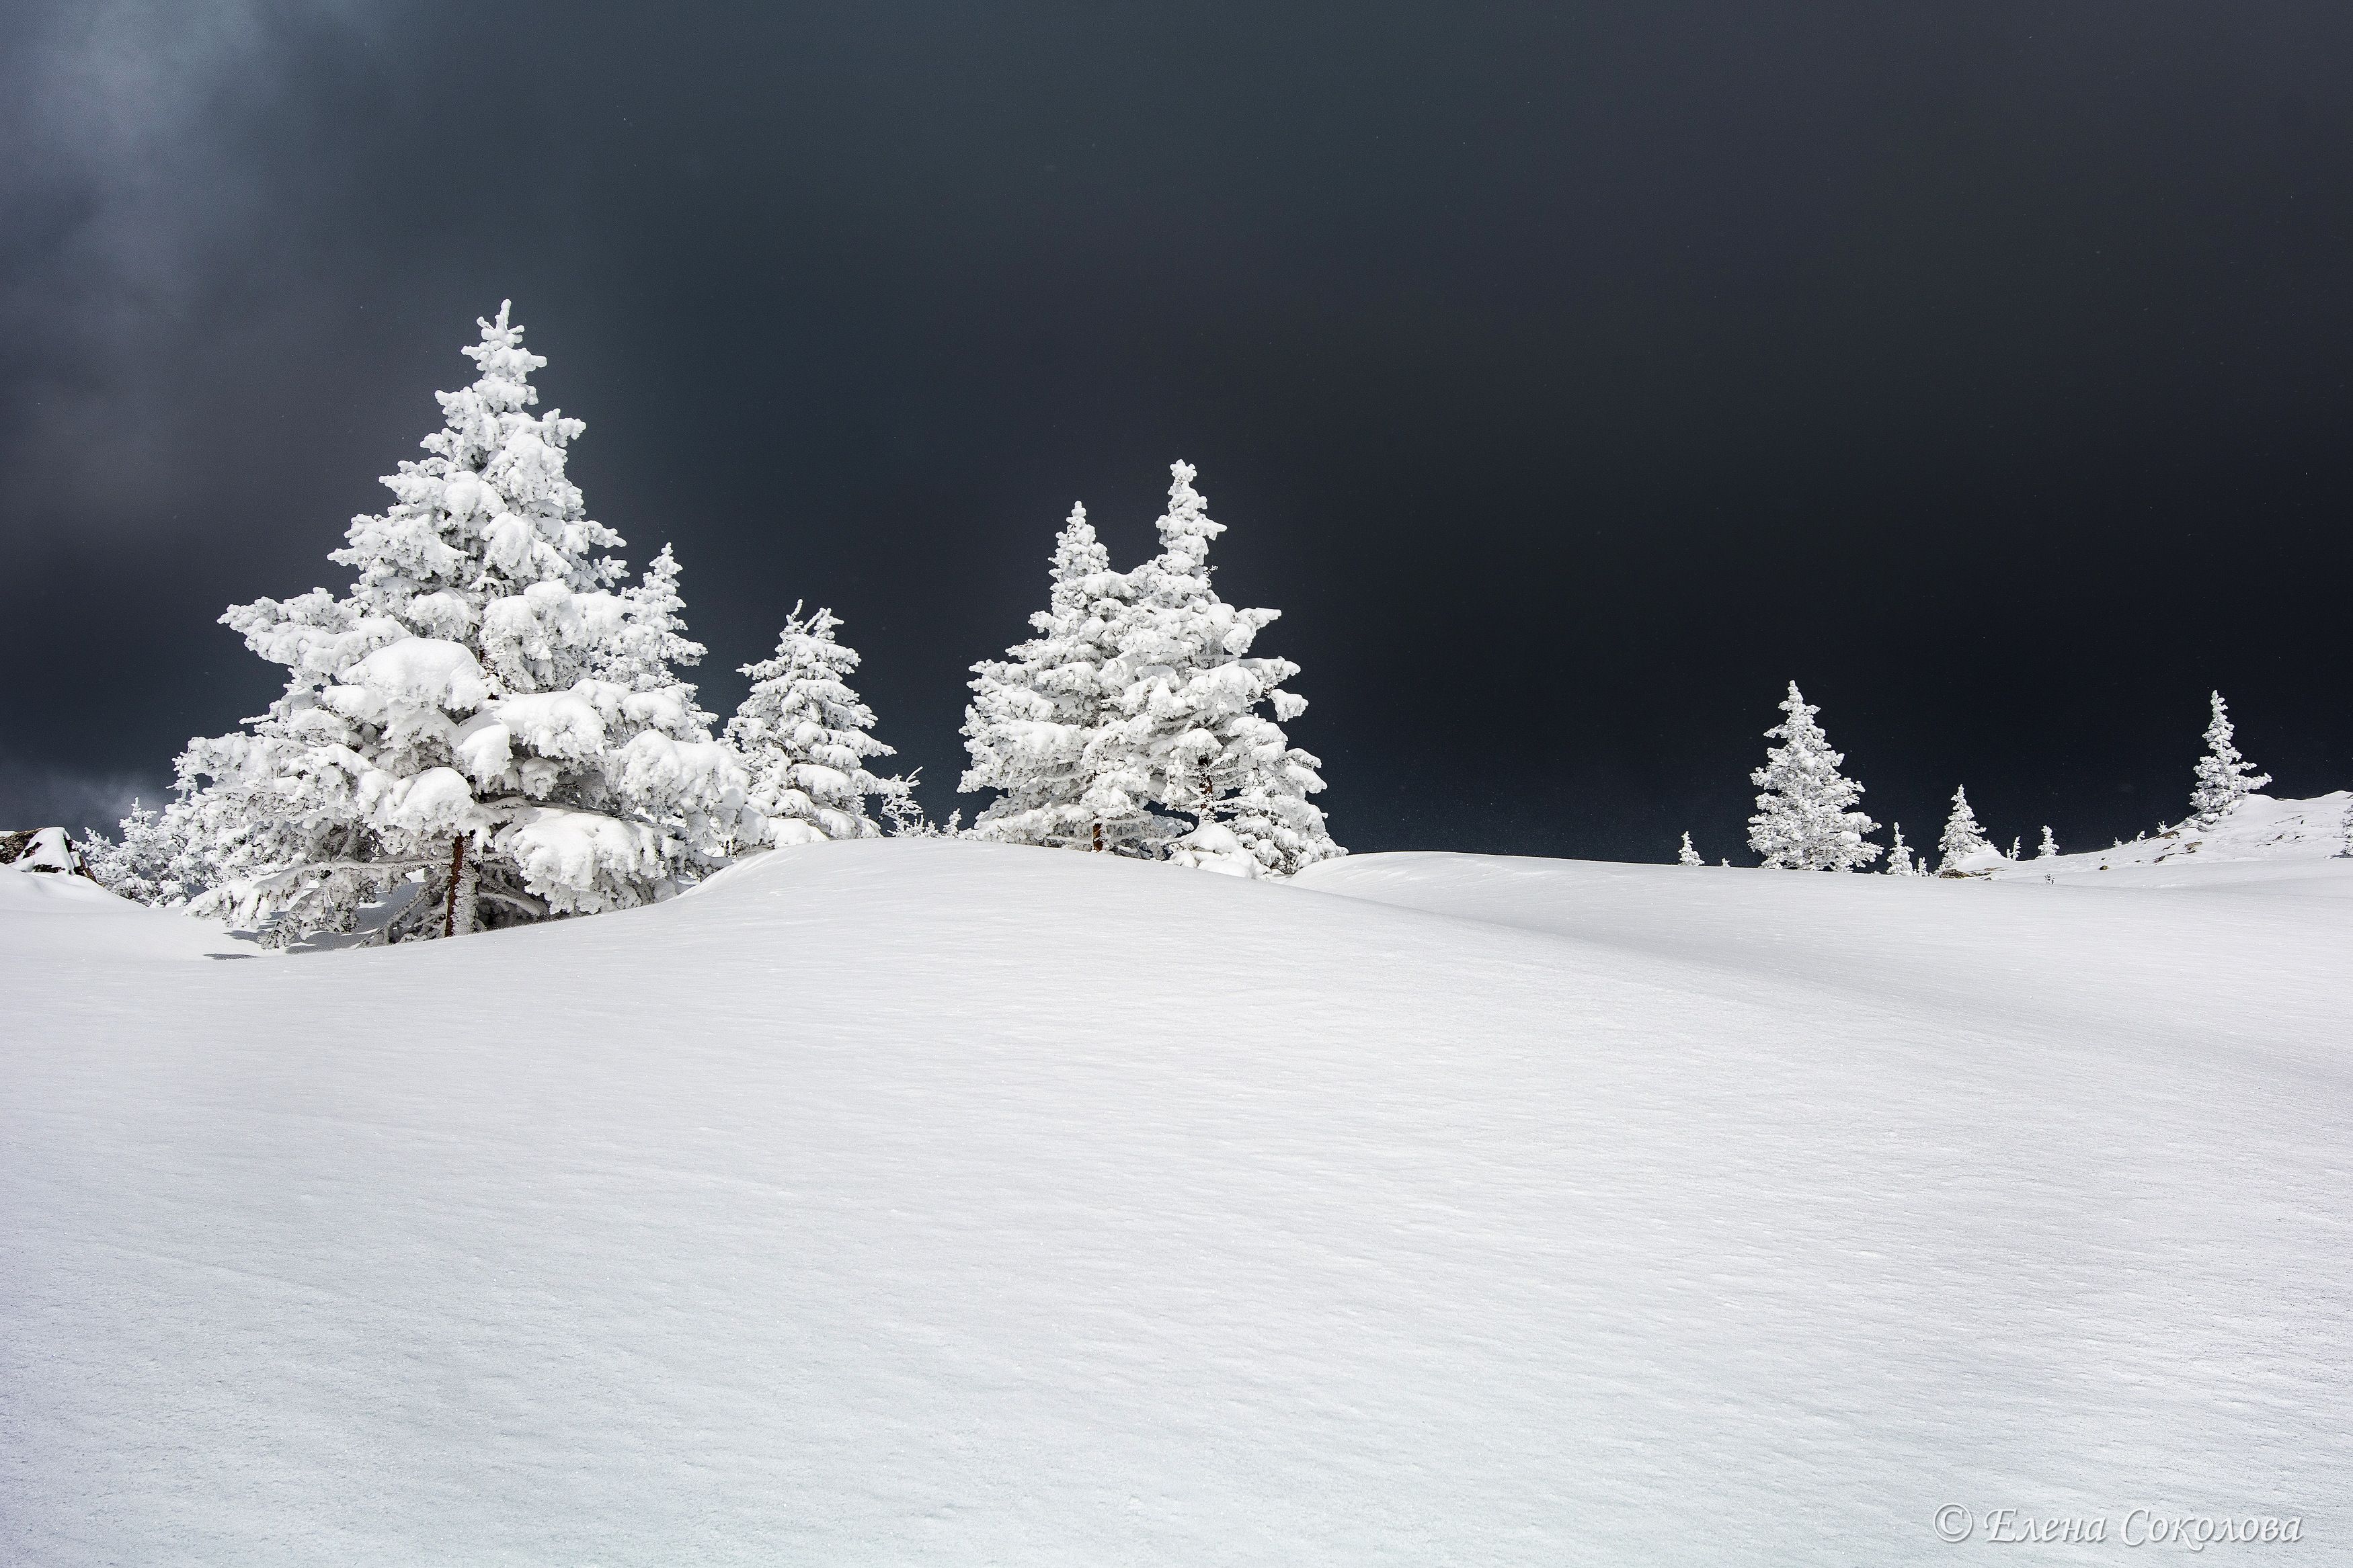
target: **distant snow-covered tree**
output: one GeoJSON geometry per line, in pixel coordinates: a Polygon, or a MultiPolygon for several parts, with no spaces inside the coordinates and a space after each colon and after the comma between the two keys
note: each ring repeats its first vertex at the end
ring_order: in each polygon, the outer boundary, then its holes
{"type": "Polygon", "coordinates": [[[2037,858],[2050,858],[2058,857],[2060,850],[2050,826],[2045,825],[2042,829],[2042,836],[2037,858]]]}
{"type": "Polygon", "coordinates": [[[893,754],[892,749],[871,735],[876,716],[847,682],[860,657],[833,635],[841,622],[827,608],[805,616],[797,602],[771,658],[741,668],[754,683],[725,731],[745,761],[753,806],[767,821],[770,843],[786,845],[879,837],[881,829],[867,810],[866,800],[904,793],[866,769],[868,759],[893,754]]]}
{"type": "Polygon", "coordinates": [[[709,734],[691,689],[664,669],[648,618],[675,608],[673,562],[636,590],[614,591],[626,575],[619,534],[589,518],[565,464],[582,421],[528,412],[539,400],[529,377],[547,362],[526,350],[504,304],[467,353],[479,373],[470,387],[438,395],[445,424],[422,442],[427,455],[384,480],[396,500],[385,513],[355,517],[332,561],[354,571],[353,588],[234,606],[223,617],[257,654],[289,669],[284,695],[242,732],[193,742],[180,763],[191,829],[227,879],[205,897],[227,914],[284,935],[352,929],[360,905],[400,892],[419,909],[392,937],[438,935],[494,924],[644,904],[717,864],[742,822],[744,777],[730,751],[709,734]]]}
{"type": "Polygon", "coordinates": [[[962,810],[953,812],[944,824],[934,822],[926,816],[913,794],[922,771],[919,767],[903,775],[892,775],[881,780],[883,790],[880,797],[879,811],[885,837],[898,837],[950,838],[964,837],[961,826],[962,810]]]}
{"type": "Polygon", "coordinates": [[[1952,809],[1940,841],[1940,873],[1954,873],[1963,868],[1962,863],[1993,850],[1982,830],[1962,788],[1957,788],[1952,809]]]}
{"type": "Polygon", "coordinates": [[[1749,819],[1749,844],[1767,868],[1816,870],[1856,870],[1867,866],[1883,852],[1863,837],[1879,826],[1865,813],[1852,808],[1864,790],[1839,772],[1844,755],[1831,749],[1814,718],[1820,709],[1806,703],[1794,680],[1779,708],[1788,717],[1764,734],[1782,743],[1768,749],[1766,765],[1751,773],[1752,783],[1763,791],[1757,798],[1757,813],[1749,819]]]}
{"type": "Polygon", "coordinates": [[[2218,691],[2211,693],[2211,719],[2205,734],[2208,749],[2194,768],[2196,783],[2191,798],[2194,820],[2201,826],[2211,827],[2243,799],[2270,782],[2269,775],[2259,773],[2253,763],[2245,760],[2235,746],[2233,731],[2223,699],[2218,691]]]}
{"type": "Polygon", "coordinates": [[[191,838],[189,812],[185,802],[176,802],[157,813],[136,800],[119,826],[119,842],[92,827],[78,844],[92,879],[121,897],[157,907],[180,907],[209,890],[221,879],[217,868],[207,862],[201,845],[191,838]]]}
{"type": "Polygon", "coordinates": [[[1152,855],[1166,837],[1143,799],[1128,792],[1123,744],[1106,730],[1117,716],[1110,680],[1115,634],[1134,596],[1129,575],[1113,572],[1082,506],[1075,504],[1056,542],[1048,608],[1031,616],[1034,637],[1010,648],[1005,658],[976,663],[964,732],[971,764],[958,786],[965,794],[994,789],[999,795],[975,818],[972,836],[992,841],[1152,855]]]}
{"type": "Polygon", "coordinates": [[[1912,852],[1904,839],[1899,823],[1892,825],[1893,844],[1888,852],[1888,864],[1884,873],[1893,876],[1912,877],[1917,874],[1913,862],[1912,852]]]}
{"type": "Polygon", "coordinates": [[[1704,860],[1696,854],[1689,832],[1683,832],[1677,864],[1684,866],[1704,866],[1704,860]]]}

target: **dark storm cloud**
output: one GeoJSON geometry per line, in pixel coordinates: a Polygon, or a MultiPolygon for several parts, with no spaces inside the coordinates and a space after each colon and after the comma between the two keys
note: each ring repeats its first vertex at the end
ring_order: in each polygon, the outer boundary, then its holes
{"type": "Polygon", "coordinates": [[[1124,556],[1141,552],[1171,458],[1201,465],[1229,597],[1284,607],[1268,644],[1306,666],[1300,742],[1326,755],[1344,842],[1664,857],[1686,825],[1711,856],[1733,850],[1772,703],[1795,675],[1886,816],[1924,839],[1962,781],[1996,832],[2104,837],[2179,814],[2209,685],[2231,694],[2247,747],[2293,794],[2349,782],[2341,684],[2353,163],[2347,13],[2333,6],[80,6],[19,9],[0,67],[11,159],[0,239],[0,528],[20,590],[9,618],[0,816],[45,816],[49,777],[160,780],[179,740],[259,710],[269,673],[211,622],[223,603],[340,580],[322,556],[432,421],[474,317],[510,294],[549,366],[545,399],[588,421],[575,475],[638,555],[675,540],[723,707],[794,599],[832,603],[867,658],[866,691],[944,813],[965,665],[1020,634],[1056,521],[1082,496],[1124,556]]]}
{"type": "Polygon", "coordinates": [[[305,280],[298,258],[268,254],[271,195],[256,178],[241,140],[246,105],[269,96],[322,27],[339,38],[333,6],[306,7],[300,30],[280,20],[283,8],[230,0],[196,6],[99,0],[63,8],[17,7],[0,61],[0,130],[13,153],[0,180],[8,222],[0,247],[1,407],[0,456],[13,477],[9,542],[21,550],[66,519],[72,534],[127,540],[173,532],[174,504],[210,444],[200,368],[217,358],[220,329],[245,316],[254,281],[269,278],[282,309],[289,290],[311,295],[331,286],[305,280]]]}

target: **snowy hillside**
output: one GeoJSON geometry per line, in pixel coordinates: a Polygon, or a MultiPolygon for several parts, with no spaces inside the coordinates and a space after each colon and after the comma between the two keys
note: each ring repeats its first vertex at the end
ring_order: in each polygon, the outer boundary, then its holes
{"type": "Polygon", "coordinates": [[[653,909],[389,950],[237,959],[242,945],[55,877],[1,876],[0,1560],[35,1563],[1785,1563],[1941,1561],[1940,1506],[2108,1518],[2109,1543],[2036,1546],[2032,1562],[2110,1561],[2126,1511],[2298,1516],[2309,1561],[2353,1542],[2353,860],[2232,858],[2200,854],[2006,883],[1403,855],[1326,862],[1282,885],[1046,849],[894,839],[785,848],[653,909]]]}
{"type": "Polygon", "coordinates": [[[2220,885],[2226,881],[2277,882],[2299,863],[2325,880],[2332,880],[2339,868],[2328,864],[2345,846],[2347,813],[2353,793],[2341,791],[2306,800],[2282,800],[2253,795],[2211,828],[2189,821],[2160,834],[2096,850],[2016,861],[1995,873],[1997,879],[2071,877],[2097,872],[2126,872],[2118,883],[2138,887],[2220,885]]]}

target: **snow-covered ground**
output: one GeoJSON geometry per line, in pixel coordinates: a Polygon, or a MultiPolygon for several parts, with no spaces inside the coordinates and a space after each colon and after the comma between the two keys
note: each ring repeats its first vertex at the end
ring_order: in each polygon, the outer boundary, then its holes
{"type": "Polygon", "coordinates": [[[2339,855],[2347,840],[2347,814],[2353,792],[2337,792],[2306,800],[2280,800],[2253,795],[2211,828],[2187,822],[2154,836],[2116,844],[2107,848],[2041,858],[2030,855],[1994,872],[1997,879],[2073,878],[2105,872],[2119,886],[2212,888],[2241,882],[2270,887],[2307,876],[2333,883],[2345,869],[2339,855]]]}
{"type": "Polygon", "coordinates": [[[909,839],[778,850],[665,906],[440,944],[238,961],[243,944],[56,877],[0,875],[0,1562],[36,1563],[1788,1563],[1959,1561],[1999,1546],[1937,1541],[1939,1507],[2106,1520],[2106,1542],[2034,1545],[2004,1560],[2112,1562],[2127,1513],[2300,1517],[2301,1545],[2211,1550],[2319,1563],[2353,1550],[2353,869],[2316,837],[2294,854],[2136,849],[1959,881],[1413,855],[1357,857],[1271,885],[1077,854],[909,839]]]}

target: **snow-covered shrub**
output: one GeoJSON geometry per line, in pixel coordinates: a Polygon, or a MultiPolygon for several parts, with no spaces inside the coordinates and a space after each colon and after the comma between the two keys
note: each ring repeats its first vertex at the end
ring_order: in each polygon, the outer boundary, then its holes
{"type": "Polygon", "coordinates": [[[466,353],[479,372],[470,387],[438,395],[445,424],[421,443],[428,455],[384,479],[396,501],[385,513],[355,517],[332,560],[355,573],[353,587],[233,606],[223,617],[257,654],[289,669],[285,693],[243,731],[193,742],[180,763],[192,831],[228,879],[204,898],[218,912],[283,935],[352,930],[361,907],[417,879],[432,890],[391,940],[646,903],[716,865],[749,821],[742,771],[671,667],[699,659],[702,649],[680,636],[675,562],[665,550],[639,584],[626,587],[619,534],[589,518],[565,464],[582,421],[527,412],[539,399],[528,378],[546,362],[525,349],[504,305],[466,353]]]}
{"type": "Polygon", "coordinates": [[[913,794],[923,770],[919,767],[903,775],[892,775],[879,781],[883,787],[877,805],[884,835],[892,837],[952,838],[966,837],[961,826],[962,810],[954,811],[944,824],[929,820],[913,794]]]}
{"type": "Polygon", "coordinates": [[[1883,852],[1864,838],[1879,826],[1862,811],[1850,809],[1863,793],[1862,786],[1840,773],[1844,756],[1829,746],[1825,733],[1814,721],[1820,707],[1807,704],[1794,680],[1779,707],[1788,718],[1764,734],[1782,743],[1768,749],[1766,766],[1752,772],[1751,780],[1762,792],[1757,798],[1757,813],[1749,819],[1749,845],[1767,868],[1820,870],[1856,870],[1867,866],[1883,852]]]}
{"type": "Polygon", "coordinates": [[[17,872],[72,875],[93,877],[81,854],[62,828],[53,826],[41,829],[0,832],[0,866],[17,872]]]}

